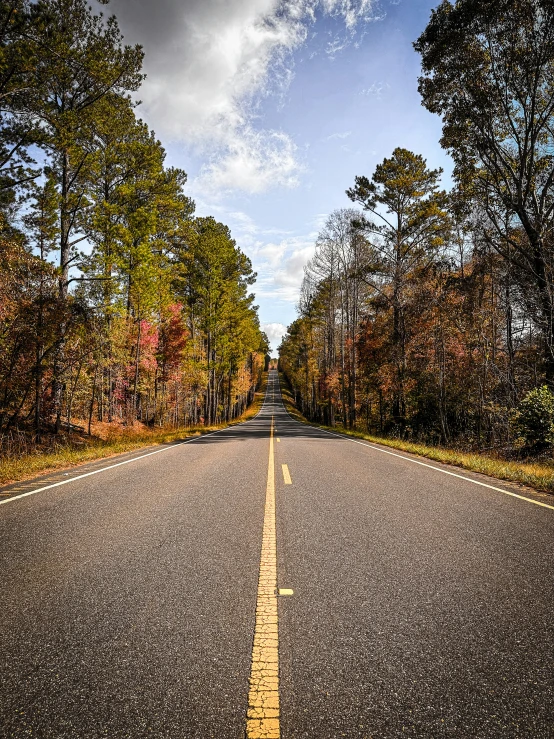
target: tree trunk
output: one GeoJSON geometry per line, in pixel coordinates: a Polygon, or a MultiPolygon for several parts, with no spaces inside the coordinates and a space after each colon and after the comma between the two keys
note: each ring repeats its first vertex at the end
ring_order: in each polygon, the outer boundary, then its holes
{"type": "Polygon", "coordinates": [[[138,391],[139,375],[140,353],[140,347],[142,323],[139,317],[138,320],[138,331],[135,358],[134,386],[133,391],[133,403],[132,408],[133,418],[132,420],[133,424],[137,416],[138,406],[138,391]]]}
{"type": "Polygon", "coordinates": [[[534,258],[534,272],[536,276],[542,322],[541,328],[545,343],[544,354],[544,368],[546,379],[549,385],[554,385],[554,303],[553,286],[549,283],[544,256],[544,246],[541,239],[537,239],[532,243],[534,258]]]}
{"type": "Polygon", "coordinates": [[[95,369],[94,371],[92,391],[91,396],[91,400],[89,408],[88,425],[88,435],[91,436],[91,426],[94,407],[94,402],[96,390],[96,383],[98,371],[98,365],[95,365],[95,369]]]}
{"type": "MultiPolygon", "coordinates": [[[[58,283],[59,298],[64,308],[67,303],[68,291],[70,248],[70,217],[69,206],[70,172],[69,155],[66,149],[62,154],[60,215],[60,271],[58,283]]],[[[60,323],[58,344],[53,369],[53,393],[55,420],[55,433],[58,434],[61,428],[64,386],[63,375],[65,359],[65,344],[67,328],[67,321],[65,317],[60,323]]]]}
{"type": "Polygon", "coordinates": [[[72,385],[68,399],[67,404],[67,429],[69,434],[71,427],[71,417],[72,405],[74,396],[80,376],[82,369],[83,362],[81,359],[76,376],[75,381],[72,385]]]}

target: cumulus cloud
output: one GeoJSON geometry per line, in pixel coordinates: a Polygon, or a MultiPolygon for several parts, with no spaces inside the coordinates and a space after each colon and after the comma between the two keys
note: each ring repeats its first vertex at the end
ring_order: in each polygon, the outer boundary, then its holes
{"type": "Polygon", "coordinates": [[[334,55],[355,35],[358,26],[373,20],[377,0],[185,0],[112,0],[109,7],[118,17],[127,42],[142,43],[146,52],[145,69],[148,76],[140,92],[148,119],[160,135],[187,143],[204,156],[207,162],[200,175],[198,186],[205,191],[243,190],[249,193],[259,193],[273,186],[295,187],[301,169],[295,144],[286,132],[262,129],[256,116],[262,96],[286,90],[291,80],[290,55],[304,44],[310,28],[322,14],[342,21],[344,34],[328,42],[334,55]]]}
{"type": "Polygon", "coordinates": [[[315,250],[315,234],[309,234],[305,236],[298,236],[285,239],[277,244],[267,244],[257,250],[258,270],[258,279],[256,285],[256,295],[291,303],[297,303],[306,263],[313,257],[315,250]],[[274,258],[268,260],[268,255],[274,258]]]}
{"type": "Polygon", "coordinates": [[[281,342],[283,337],[286,333],[287,327],[281,323],[265,323],[261,325],[261,327],[268,337],[271,347],[272,354],[276,354],[277,349],[281,342]]]}
{"type": "Polygon", "coordinates": [[[274,229],[265,229],[258,226],[253,219],[244,212],[228,209],[223,206],[215,206],[216,216],[222,219],[230,226],[233,236],[243,251],[253,260],[257,274],[255,291],[258,298],[290,304],[297,304],[299,297],[299,292],[304,273],[304,267],[315,252],[315,244],[318,233],[327,218],[327,214],[317,214],[309,221],[307,233],[300,235],[274,229]]]}
{"type": "Polygon", "coordinates": [[[196,184],[201,191],[211,195],[221,194],[238,189],[253,194],[263,192],[275,186],[293,187],[298,184],[298,174],[302,170],[296,158],[297,147],[286,134],[273,131],[256,131],[246,126],[238,130],[226,141],[221,142],[220,147],[203,168],[196,184]]]}

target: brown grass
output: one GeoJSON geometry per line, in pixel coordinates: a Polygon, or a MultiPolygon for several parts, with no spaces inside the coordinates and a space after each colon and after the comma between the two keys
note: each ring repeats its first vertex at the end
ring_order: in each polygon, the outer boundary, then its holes
{"type": "Polygon", "coordinates": [[[386,446],[445,464],[452,465],[471,471],[480,473],[494,478],[523,484],[543,492],[554,493],[554,463],[550,464],[543,462],[518,462],[499,459],[476,453],[469,453],[450,449],[383,437],[361,432],[329,427],[309,422],[300,412],[294,403],[293,397],[284,378],[280,374],[281,389],[284,403],[287,410],[295,419],[303,423],[342,434],[366,440],[379,445],[386,446]]]}
{"type": "Polygon", "coordinates": [[[240,417],[227,424],[182,429],[151,429],[138,424],[131,428],[118,427],[112,424],[96,424],[93,437],[74,437],[53,451],[32,453],[17,457],[0,459],[0,484],[7,484],[28,479],[57,470],[67,469],[91,461],[109,457],[147,447],[154,446],[204,434],[249,420],[257,414],[261,407],[267,384],[267,373],[264,373],[261,385],[252,403],[240,417]]]}

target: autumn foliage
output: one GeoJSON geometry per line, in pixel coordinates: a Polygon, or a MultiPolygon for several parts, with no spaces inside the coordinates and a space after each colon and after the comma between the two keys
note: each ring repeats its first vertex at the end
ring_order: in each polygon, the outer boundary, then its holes
{"type": "Polygon", "coordinates": [[[552,443],[552,413],[554,394],[554,4],[541,0],[441,0],[414,47],[421,56],[422,72],[418,85],[424,107],[442,118],[442,144],[454,161],[454,189],[449,194],[439,189],[440,170],[430,170],[421,156],[400,148],[378,165],[371,177],[358,176],[347,194],[362,210],[333,213],[317,243],[316,255],[306,271],[299,317],[290,327],[281,347],[281,363],[305,415],[321,422],[377,430],[391,435],[512,453],[542,451],[552,443]]]}
{"type": "Polygon", "coordinates": [[[193,201],[185,194],[186,172],[166,166],[164,148],[146,124],[138,118],[131,97],[142,81],[142,48],[124,45],[115,17],[95,14],[85,0],[9,0],[0,3],[0,374],[0,437],[5,445],[18,433],[38,443],[73,431],[90,433],[96,427],[179,427],[228,421],[244,411],[259,384],[268,348],[249,289],[255,278],[250,261],[239,249],[226,226],[209,217],[195,218],[193,201]]]}
{"type": "MultiPolygon", "coordinates": [[[[364,206],[363,211],[343,210],[332,213],[318,240],[314,257],[306,269],[298,319],[290,326],[280,348],[280,362],[303,413],[313,421],[438,444],[461,444],[467,448],[509,450],[525,445],[528,436],[517,421],[526,406],[526,395],[549,376],[541,329],[525,309],[525,299],[511,266],[481,235],[482,222],[476,209],[459,216],[455,194],[446,197],[429,177],[427,190],[413,186],[414,166],[405,166],[405,176],[385,183],[390,198],[392,188],[397,193],[378,214],[375,199],[382,190],[349,193],[364,206]],[[435,192],[440,201],[440,212],[427,207],[435,192]],[[428,217],[435,221],[433,229],[425,227],[428,217]],[[438,216],[443,224],[437,239],[438,216]]],[[[426,164],[414,155],[401,152],[404,162],[415,159],[420,170],[426,164]]]]}

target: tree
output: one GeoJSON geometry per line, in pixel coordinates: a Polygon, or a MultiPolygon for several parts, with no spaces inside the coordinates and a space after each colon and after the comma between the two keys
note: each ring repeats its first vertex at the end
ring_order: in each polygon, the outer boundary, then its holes
{"type": "Polygon", "coordinates": [[[247,294],[247,288],[256,280],[250,260],[238,249],[227,227],[209,217],[195,219],[192,226],[186,251],[182,259],[186,260],[182,286],[183,296],[189,309],[190,333],[194,341],[201,340],[206,376],[205,413],[206,424],[216,422],[219,403],[223,396],[223,378],[238,371],[237,357],[228,345],[232,340],[237,341],[244,332],[244,322],[255,322],[256,331],[249,341],[242,341],[234,348],[239,350],[238,356],[242,359],[244,354],[260,349],[261,336],[255,312],[252,306],[253,296],[247,294]]]}
{"type": "Polygon", "coordinates": [[[407,284],[413,275],[431,265],[450,230],[450,220],[446,210],[447,195],[437,187],[442,170],[428,170],[424,157],[398,147],[391,157],[377,167],[371,181],[366,176],[356,177],[355,186],[347,191],[348,198],[361,204],[369,217],[359,222],[370,243],[374,258],[369,258],[363,269],[365,282],[389,304],[393,318],[392,334],[393,360],[395,368],[394,418],[401,424],[405,416],[406,343],[408,337],[406,319],[407,284]]]}
{"type": "Polygon", "coordinates": [[[279,348],[280,366],[292,387],[295,399],[304,415],[313,420],[317,420],[317,412],[318,390],[317,386],[318,374],[318,356],[321,345],[317,339],[317,325],[319,321],[319,317],[313,307],[306,305],[302,315],[289,326],[279,348]]]}
{"type": "Polygon", "coordinates": [[[33,419],[36,437],[41,417],[37,418],[37,409],[40,416],[44,392],[42,377],[51,373],[52,358],[57,349],[59,323],[64,320],[71,329],[77,318],[59,298],[56,288],[56,272],[48,263],[33,255],[23,242],[21,235],[7,233],[4,228],[0,238],[0,432],[5,433],[25,419],[33,419]]]}
{"type": "Polygon", "coordinates": [[[94,15],[85,0],[39,0],[31,9],[31,20],[35,29],[35,42],[40,51],[36,66],[29,74],[27,94],[18,99],[16,112],[36,122],[43,132],[44,138],[41,143],[51,157],[51,169],[59,189],[60,229],[60,296],[68,297],[69,269],[76,256],[74,248],[79,241],[72,238],[81,211],[87,204],[82,174],[94,152],[96,127],[101,101],[110,94],[125,95],[137,89],[142,79],[140,71],[143,56],[140,47],[124,47],[115,16],[105,19],[100,15],[94,15]]]}
{"type": "Polygon", "coordinates": [[[54,417],[53,431],[59,433],[63,416],[69,436],[75,429],[75,420],[86,420],[91,434],[95,405],[102,422],[107,396],[109,422],[119,423],[197,424],[202,415],[206,423],[235,417],[252,400],[268,348],[248,286],[254,281],[251,263],[236,245],[226,227],[209,218],[193,220],[194,204],[184,193],[185,172],[165,165],[165,151],[153,132],[137,116],[130,95],[141,82],[141,47],[124,46],[115,18],[95,13],[85,0],[0,0],[0,434],[32,430],[35,442],[47,442],[48,421],[54,417]],[[38,169],[29,152],[42,160],[38,169]]]}
{"type": "Polygon", "coordinates": [[[28,151],[30,145],[41,140],[41,132],[34,122],[18,114],[28,92],[28,77],[36,67],[37,57],[37,48],[32,39],[32,25],[30,19],[29,2],[25,0],[1,0],[0,5],[0,207],[6,207],[13,204],[18,191],[40,175],[40,169],[33,168],[34,161],[28,151]]]}
{"type": "MultiPolygon", "coordinates": [[[[103,318],[105,358],[102,370],[107,386],[108,420],[112,417],[114,381],[112,374],[111,326],[114,315],[124,313],[137,325],[133,350],[135,375],[132,385],[138,389],[142,320],[151,319],[155,312],[161,313],[172,301],[171,286],[175,273],[175,247],[179,252],[180,232],[192,214],[194,204],[181,192],[187,176],[182,170],[164,168],[165,150],[147,125],[136,119],[132,105],[126,99],[110,94],[101,101],[96,127],[95,148],[83,177],[86,187],[88,206],[80,215],[78,226],[93,246],[92,252],[82,263],[84,278],[91,283],[90,294],[103,318]]],[[[135,389],[135,407],[138,403],[138,395],[135,389]]]]}
{"type": "Polygon", "coordinates": [[[37,251],[40,257],[39,283],[37,300],[35,354],[36,360],[34,371],[35,379],[35,438],[39,442],[42,421],[43,365],[45,353],[45,310],[48,304],[52,302],[52,269],[46,262],[48,255],[56,248],[56,244],[59,237],[58,216],[58,195],[51,174],[47,171],[44,183],[40,186],[36,185],[32,188],[33,198],[28,211],[24,217],[24,221],[30,241],[37,251]]]}
{"type": "Polygon", "coordinates": [[[337,357],[340,364],[340,377],[343,424],[352,427],[355,421],[356,400],[357,362],[355,347],[359,326],[362,276],[367,257],[366,242],[357,224],[360,220],[360,213],[353,209],[341,209],[331,213],[317,239],[315,255],[306,267],[300,309],[303,314],[317,309],[321,317],[323,332],[323,348],[320,384],[326,407],[325,414],[330,425],[334,425],[335,389],[333,379],[337,370],[337,357]]]}
{"type": "Polygon", "coordinates": [[[459,0],[454,3],[443,0],[415,45],[422,58],[423,75],[419,87],[424,105],[443,119],[442,145],[452,154],[455,162],[455,176],[467,193],[477,198],[489,218],[483,228],[483,236],[514,268],[526,297],[527,308],[543,335],[544,374],[550,384],[554,383],[554,159],[554,6],[551,0],[459,0]]]}
{"type": "MultiPolygon", "coordinates": [[[[28,72],[26,95],[16,96],[11,109],[13,114],[28,120],[42,132],[41,143],[50,157],[50,168],[59,191],[59,292],[61,300],[68,300],[70,266],[78,257],[76,247],[85,237],[75,234],[81,212],[87,206],[85,170],[90,165],[95,145],[95,130],[101,102],[108,94],[125,95],[137,89],[142,79],[141,73],[142,53],[140,47],[122,47],[122,39],[115,17],[105,19],[100,15],[94,15],[85,0],[41,0],[30,7],[30,26],[33,30],[37,61],[28,72]]],[[[60,324],[59,352],[53,379],[56,411],[56,430],[60,429],[63,386],[62,372],[65,324],[60,324]]]]}
{"type": "Polygon", "coordinates": [[[540,450],[548,444],[554,442],[554,395],[546,385],[534,389],[527,393],[518,406],[515,417],[515,425],[527,444],[540,450]]]}

